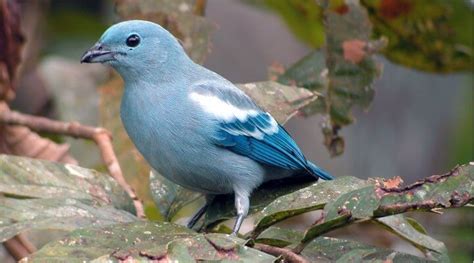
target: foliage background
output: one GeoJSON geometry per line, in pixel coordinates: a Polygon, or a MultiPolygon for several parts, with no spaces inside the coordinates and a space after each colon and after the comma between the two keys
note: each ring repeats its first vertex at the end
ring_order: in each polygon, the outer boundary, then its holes
{"type": "MultiPolygon", "coordinates": [[[[381,56],[377,59],[384,63],[384,72],[375,85],[376,94],[369,111],[356,111],[357,124],[346,127],[342,132],[346,140],[345,155],[332,159],[322,145],[323,137],[320,131],[321,117],[294,118],[286,126],[307,156],[336,175],[352,175],[361,178],[402,176],[407,183],[441,171],[447,171],[455,165],[473,160],[473,81],[471,73],[440,74],[423,72],[393,63],[381,56]]],[[[115,20],[112,1],[69,1],[53,0],[33,6],[25,17],[39,23],[31,22],[25,26],[29,39],[34,39],[33,46],[27,48],[31,58],[29,64],[38,65],[40,78],[44,82],[43,89],[39,89],[28,76],[29,71],[25,70],[13,107],[23,112],[51,116],[66,120],[79,120],[84,123],[94,125],[99,123],[98,115],[99,101],[94,86],[108,78],[108,71],[102,68],[76,65],[81,54],[94,43],[106,28],[115,20]],[[84,76],[94,81],[74,86],[84,76]],[[32,103],[31,97],[37,98],[32,103]]],[[[206,15],[220,27],[212,36],[212,51],[204,64],[234,82],[243,83],[268,79],[268,67],[275,63],[289,66],[311,51],[311,46],[294,35],[277,12],[240,1],[230,0],[209,0],[206,15]]],[[[417,215],[435,238],[445,241],[453,262],[469,262],[473,257],[473,213],[463,208],[445,212],[443,217],[417,215]]],[[[98,153],[93,145],[80,141],[67,140],[72,144],[72,152],[84,166],[100,168],[98,153]]],[[[342,236],[363,235],[363,230],[353,228],[334,235],[342,236]]],[[[465,23],[467,33],[472,32],[472,14],[465,23]]],[[[390,240],[390,237],[382,237],[392,247],[405,245],[390,240]]],[[[61,141],[65,138],[54,138],[61,141]]]]}

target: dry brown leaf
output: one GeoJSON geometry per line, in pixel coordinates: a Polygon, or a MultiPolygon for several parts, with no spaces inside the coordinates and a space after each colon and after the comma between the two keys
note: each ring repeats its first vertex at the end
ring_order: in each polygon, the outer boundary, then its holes
{"type": "Polygon", "coordinates": [[[403,183],[403,179],[399,176],[397,176],[383,181],[383,187],[387,189],[393,189],[397,188],[403,183]]]}
{"type": "Polygon", "coordinates": [[[361,40],[355,39],[354,40],[350,40],[344,41],[342,45],[344,58],[346,60],[356,64],[360,63],[365,57],[367,53],[365,49],[366,45],[366,42],[361,40]]]}

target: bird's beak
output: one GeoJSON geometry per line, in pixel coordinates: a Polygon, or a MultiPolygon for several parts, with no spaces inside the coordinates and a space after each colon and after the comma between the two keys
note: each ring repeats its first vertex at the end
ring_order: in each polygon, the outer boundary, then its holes
{"type": "Polygon", "coordinates": [[[114,60],[116,52],[114,52],[107,47],[101,44],[101,43],[97,43],[87,51],[84,54],[81,59],[81,63],[103,63],[109,61],[114,60]]]}

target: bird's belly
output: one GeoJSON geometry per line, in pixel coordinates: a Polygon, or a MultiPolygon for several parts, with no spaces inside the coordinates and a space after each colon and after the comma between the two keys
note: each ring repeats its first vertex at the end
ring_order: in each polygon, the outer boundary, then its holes
{"type": "Polygon", "coordinates": [[[173,129],[173,132],[169,132],[169,129],[163,129],[163,126],[154,129],[150,128],[146,129],[143,124],[138,126],[130,123],[125,126],[128,133],[137,148],[151,166],[163,176],[175,183],[191,190],[211,194],[221,194],[233,192],[232,176],[227,168],[226,162],[217,156],[216,147],[212,145],[196,132],[192,129],[173,129]],[[142,127],[142,129],[134,129],[129,127],[142,127]]]}
{"type": "Polygon", "coordinates": [[[167,107],[160,109],[144,109],[125,101],[122,105],[121,117],[125,128],[134,144],[150,165],[164,177],[188,189],[209,194],[220,194],[231,193],[237,188],[242,188],[249,192],[263,182],[265,175],[265,170],[261,165],[250,159],[213,144],[209,138],[209,132],[206,128],[209,124],[204,120],[193,117],[191,112],[186,115],[174,116],[172,112],[166,113],[167,107]],[[147,116],[146,112],[158,112],[154,117],[147,116]]]}
{"type": "MultiPolygon", "coordinates": [[[[175,155],[167,157],[166,150],[172,151],[174,150],[166,147],[162,148],[160,157],[155,158],[152,162],[157,165],[155,168],[164,176],[175,183],[191,190],[209,194],[224,194],[233,192],[235,184],[240,174],[244,174],[246,171],[236,169],[225,160],[222,156],[218,157],[216,149],[212,145],[189,149],[190,145],[186,154],[182,150],[180,155],[175,155]]],[[[190,143],[192,146],[194,143],[190,143]]]]}
{"type": "Polygon", "coordinates": [[[165,143],[161,147],[157,146],[155,155],[150,156],[149,163],[165,177],[177,184],[194,191],[210,194],[224,194],[231,193],[237,188],[245,189],[250,192],[264,181],[266,172],[265,168],[256,162],[246,157],[242,156],[198,138],[191,140],[181,138],[181,144],[178,148],[165,143]]]}

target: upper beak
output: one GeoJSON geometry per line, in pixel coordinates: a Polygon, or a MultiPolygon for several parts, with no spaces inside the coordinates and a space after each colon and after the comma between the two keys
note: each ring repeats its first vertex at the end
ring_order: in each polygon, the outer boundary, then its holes
{"type": "Polygon", "coordinates": [[[115,59],[115,52],[112,51],[108,48],[100,43],[96,43],[92,48],[85,52],[81,59],[81,63],[101,63],[115,59]]]}

